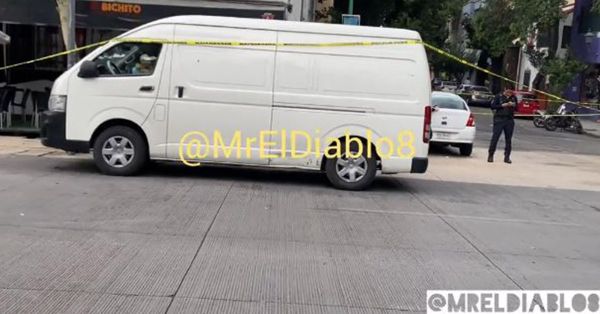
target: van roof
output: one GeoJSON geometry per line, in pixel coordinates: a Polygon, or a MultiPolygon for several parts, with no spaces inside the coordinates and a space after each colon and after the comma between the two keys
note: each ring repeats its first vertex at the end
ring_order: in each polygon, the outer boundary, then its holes
{"type": "Polygon", "coordinates": [[[161,19],[150,23],[145,26],[160,24],[176,24],[199,25],[210,26],[268,30],[312,33],[323,34],[345,35],[367,37],[375,37],[401,39],[411,39],[420,40],[421,38],[418,32],[410,30],[402,29],[378,27],[358,26],[335,24],[287,21],[260,19],[208,16],[194,15],[188,16],[177,16],[161,19]]]}

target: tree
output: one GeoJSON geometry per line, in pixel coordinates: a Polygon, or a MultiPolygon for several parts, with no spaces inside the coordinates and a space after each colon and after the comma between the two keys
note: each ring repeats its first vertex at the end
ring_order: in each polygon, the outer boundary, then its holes
{"type": "MultiPolygon", "coordinates": [[[[535,31],[544,32],[555,26],[562,16],[562,7],[566,4],[566,0],[487,0],[484,7],[477,12],[467,23],[467,27],[472,47],[484,51],[484,56],[489,56],[492,60],[492,71],[501,74],[504,55],[508,47],[515,46],[515,42],[519,43],[521,39],[530,38],[535,31]]],[[[494,77],[493,86],[496,91],[500,89],[500,80],[494,77]]]]}
{"type": "MultiPolygon", "coordinates": [[[[449,22],[453,19],[460,19],[463,6],[469,1],[467,0],[355,0],[355,13],[361,15],[361,20],[363,25],[392,27],[412,29],[418,31],[421,35],[423,40],[438,47],[449,48],[445,46],[449,35],[449,22]]],[[[449,62],[445,57],[434,54],[430,54],[430,63],[437,69],[443,68],[444,69],[451,67],[449,62]]],[[[336,1],[336,11],[341,12],[348,12],[348,1],[336,1]]]]}

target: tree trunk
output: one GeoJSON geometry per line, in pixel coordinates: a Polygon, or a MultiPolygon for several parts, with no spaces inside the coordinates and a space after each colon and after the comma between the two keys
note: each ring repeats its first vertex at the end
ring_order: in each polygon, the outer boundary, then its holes
{"type": "MultiPolygon", "coordinates": [[[[504,54],[498,57],[494,57],[490,58],[492,59],[491,71],[496,74],[500,75],[504,75],[503,71],[504,59],[504,54]]],[[[494,94],[500,93],[502,91],[503,87],[503,80],[497,77],[493,76],[491,78],[491,89],[494,94]]]]}

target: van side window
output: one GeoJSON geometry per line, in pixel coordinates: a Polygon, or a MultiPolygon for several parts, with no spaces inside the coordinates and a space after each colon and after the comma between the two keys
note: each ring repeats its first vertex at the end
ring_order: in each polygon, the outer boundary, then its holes
{"type": "Polygon", "coordinates": [[[100,55],[94,60],[97,66],[101,76],[107,77],[112,76],[149,76],[153,74],[163,45],[154,43],[121,43],[111,48],[100,55]]]}

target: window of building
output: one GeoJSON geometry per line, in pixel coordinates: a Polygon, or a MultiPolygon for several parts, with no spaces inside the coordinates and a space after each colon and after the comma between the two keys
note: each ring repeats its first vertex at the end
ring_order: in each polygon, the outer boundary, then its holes
{"type": "Polygon", "coordinates": [[[561,48],[565,49],[569,47],[571,42],[571,35],[572,27],[570,26],[564,26],[563,29],[562,33],[562,37],[561,48]]]}
{"type": "MultiPolygon", "coordinates": [[[[40,58],[66,51],[62,34],[60,27],[54,26],[35,26],[34,33],[34,52],[36,58],[40,58]]],[[[35,63],[35,70],[65,71],[67,67],[67,56],[62,56],[42,61],[35,63]]],[[[80,47],[86,44],[86,29],[77,29],[75,34],[76,38],[76,46],[80,47]]]]}

